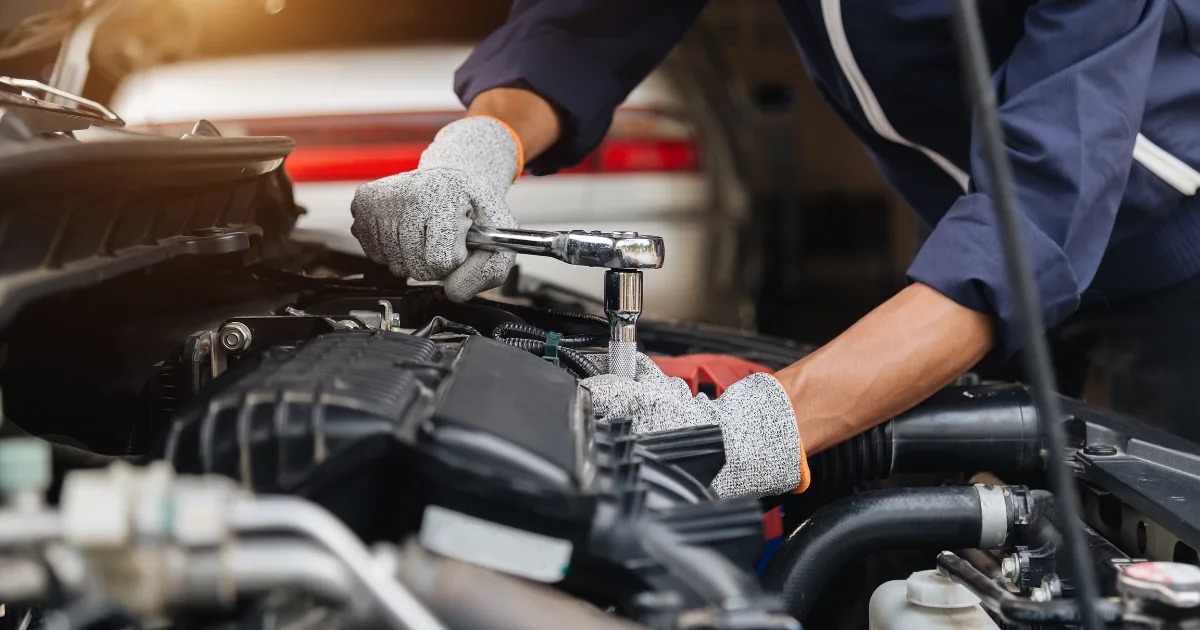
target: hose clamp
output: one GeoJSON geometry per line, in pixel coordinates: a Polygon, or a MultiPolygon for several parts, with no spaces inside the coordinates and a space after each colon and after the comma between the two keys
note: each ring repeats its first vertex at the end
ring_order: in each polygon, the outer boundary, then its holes
{"type": "Polygon", "coordinates": [[[974,486],[978,493],[981,512],[981,522],[979,549],[992,550],[1004,548],[1008,533],[1008,510],[1005,489],[1001,486],[978,484],[974,486]]]}

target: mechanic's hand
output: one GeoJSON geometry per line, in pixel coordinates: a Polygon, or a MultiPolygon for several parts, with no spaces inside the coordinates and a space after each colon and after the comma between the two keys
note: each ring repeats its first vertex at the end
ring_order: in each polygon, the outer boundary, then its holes
{"type": "Polygon", "coordinates": [[[505,202],[506,193],[523,166],[519,140],[506,125],[491,117],[468,117],[445,126],[422,155],[417,169],[368,183],[358,189],[352,204],[353,232],[371,261],[387,265],[392,273],[421,281],[445,280],[445,294],[453,301],[466,301],[479,292],[501,285],[514,263],[515,254],[466,250],[466,233],[472,225],[505,228],[518,227],[505,202]]]}
{"type": "Polygon", "coordinates": [[[717,424],[723,429],[726,463],[711,485],[721,497],[767,496],[789,492],[808,482],[803,450],[792,406],[781,385],[769,374],[754,374],[730,386],[720,397],[710,400],[703,394],[694,397],[683,379],[666,377],[648,356],[638,353],[637,358],[637,375],[635,380],[613,375],[602,375],[584,379],[581,384],[590,390],[596,415],[603,421],[622,417],[632,418],[636,433],[650,433],[703,425],[717,424]]]}

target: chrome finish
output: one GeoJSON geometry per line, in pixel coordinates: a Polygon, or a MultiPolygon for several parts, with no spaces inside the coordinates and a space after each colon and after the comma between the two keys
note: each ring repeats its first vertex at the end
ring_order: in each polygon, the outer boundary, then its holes
{"type": "Polygon", "coordinates": [[[250,329],[244,324],[240,322],[232,322],[222,326],[218,335],[220,344],[222,348],[229,352],[235,353],[243,351],[249,347],[252,339],[252,335],[250,329]]]}
{"type": "Polygon", "coordinates": [[[608,268],[604,282],[604,310],[610,325],[609,373],[632,378],[636,375],[636,324],[642,310],[642,273],[636,269],[659,269],[664,264],[664,243],[662,237],[641,235],[636,232],[564,231],[560,232],[485,228],[474,227],[467,233],[468,248],[489,251],[505,251],[551,257],[573,265],[608,268]]]}
{"type": "Polygon", "coordinates": [[[609,321],[612,341],[636,342],[636,323],[642,311],[642,302],[643,292],[641,272],[630,270],[610,270],[605,273],[604,298],[604,309],[609,321]]]}
{"type": "Polygon", "coordinates": [[[643,235],[633,232],[590,232],[578,230],[558,232],[551,231],[518,230],[472,227],[467,236],[467,243],[470,248],[488,251],[507,251],[555,258],[572,265],[621,269],[661,268],[664,260],[664,246],[662,237],[643,235]]]}
{"type": "Polygon", "coordinates": [[[610,270],[605,273],[604,296],[604,310],[610,325],[609,373],[631,378],[636,377],[636,325],[642,311],[643,288],[642,283],[642,272],[634,270],[610,270]]]}

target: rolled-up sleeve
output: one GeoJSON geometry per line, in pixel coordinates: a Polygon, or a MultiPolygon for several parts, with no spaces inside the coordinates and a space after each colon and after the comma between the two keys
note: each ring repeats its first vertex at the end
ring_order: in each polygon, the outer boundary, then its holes
{"type": "Polygon", "coordinates": [[[467,105],[480,93],[491,88],[516,85],[527,86],[557,107],[564,117],[564,136],[552,147],[527,165],[533,174],[547,174],[577,163],[599,144],[610,126],[614,109],[671,50],[707,3],[703,0],[515,0],[507,22],[483,41],[455,75],[455,89],[461,100],[467,105]]]}
{"type": "MultiPolygon", "coordinates": [[[[1031,257],[1047,326],[1059,323],[1079,306],[1081,294],[1092,281],[1105,251],[1126,186],[1168,0],[1042,0],[1031,5],[1025,17],[1025,34],[994,76],[1008,155],[1012,164],[1026,242],[1031,257]]],[[[910,280],[929,285],[960,304],[999,316],[1000,341],[1007,356],[1023,345],[1003,256],[993,195],[976,127],[971,159],[971,190],[954,204],[923,245],[908,273],[910,280]]]]}

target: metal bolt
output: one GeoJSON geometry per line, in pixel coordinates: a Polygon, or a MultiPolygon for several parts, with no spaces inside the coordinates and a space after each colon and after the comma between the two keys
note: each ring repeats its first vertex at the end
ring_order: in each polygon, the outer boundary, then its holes
{"type": "Polygon", "coordinates": [[[1017,554],[1013,554],[1002,559],[1001,567],[1002,573],[1005,578],[1014,583],[1018,583],[1020,578],[1020,563],[1017,554]]]}
{"type": "Polygon", "coordinates": [[[1087,455],[1094,456],[1112,456],[1117,454],[1117,450],[1114,446],[1101,444],[1094,444],[1086,446],[1083,452],[1087,455]]]}
{"type": "Polygon", "coordinates": [[[1046,586],[1041,586],[1031,589],[1030,596],[1033,601],[1038,602],[1046,602],[1051,600],[1052,596],[1046,586]]]}
{"type": "Polygon", "coordinates": [[[235,353],[243,351],[250,346],[252,337],[250,329],[244,324],[239,322],[231,322],[221,327],[218,337],[222,346],[226,351],[235,353]]]}

